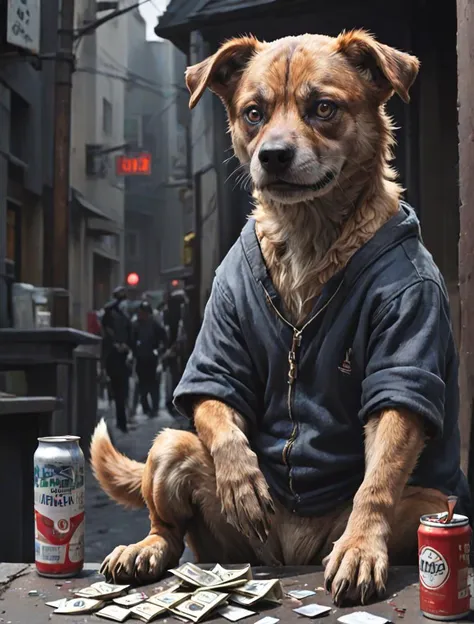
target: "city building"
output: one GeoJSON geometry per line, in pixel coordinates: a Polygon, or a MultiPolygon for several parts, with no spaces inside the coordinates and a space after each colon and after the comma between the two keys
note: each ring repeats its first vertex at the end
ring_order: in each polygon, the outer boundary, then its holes
{"type": "MultiPolygon", "coordinates": [[[[125,148],[124,129],[124,109],[128,54],[128,36],[127,19],[125,14],[106,22],[90,33],[78,38],[75,43],[76,67],[73,77],[71,135],[71,210],[70,233],[70,280],[71,325],[85,328],[88,311],[100,309],[109,298],[111,290],[124,280],[124,208],[125,188],[123,178],[116,175],[115,156],[123,153],[125,148]]],[[[107,12],[97,10],[96,0],[75,0],[76,30],[97,19],[107,16],[107,12]]]]}
{"type": "Polygon", "coordinates": [[[157,303],[173,279],[184,279],[191,274],[184,254],[185,240],[193,230],[193,207],[188,172],[187,149],[189,114],[186,90],[183,79],[186,62],[185,55],[167,41],[146,41],[146,24],[137,10],[128,13],[128,77],[125,98],[125,136],[131,160],[129,169],[133,171],[135,155],[149,159],[150,167],[146,175],[125,174],[125,273],[137,273],[140,280],[134,290],[138,294],[146,291],[155,293],[157,303]]]}
{"type": "Polygon", "coordinates": [[[45,52],[56,48],[56,33],[53,24],[57,22],[57,0],[51,0],[49,4],[31,3],[32,17],[18,13],[17,3],[0,2],[0,327],[10,326],[11,322],[11,312],[8,308],[8,289],[13,281],[26,282],[38,285],[43,284],[43,220],[48,207],[45,200],[52,187],[52,150],[53,118],[47,105],[52,103],[45,96],[53,93],[54,73],[51,69],[51,64],[43,63],[33,56],[41,50],[45,52]]]}

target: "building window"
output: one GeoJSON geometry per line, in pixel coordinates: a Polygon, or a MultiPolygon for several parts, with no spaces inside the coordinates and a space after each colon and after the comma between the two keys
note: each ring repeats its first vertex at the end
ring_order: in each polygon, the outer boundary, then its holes
{"type": "Polygon", "coordinates": [[[20,207],[7,201],[6,232],[6,259],[14,263],[14,273],[16,281],[20,281],[21,271],[21,216],[20,207]]]}
{"type": "Polygon", "coordinates": [[[106,98],[102,98],[102,119],[103,133],[108,136],[112,136],[112,105],[106,98]]]}
{"type": "Polygon", "coordinates": [[[143,147],[142,119],[140,116],[133,116],[125,119],[124,124],[124,136],[125,142],[129,144],[134,148],[139,148],[143,147]]]}
{"type": "Polygon", "coordinates": [[[10,150],[12,154],[23,161],[27,161],[26,148],[28,141],[29,104],[12,90],[11,95],[10,135],[10,150]]]}

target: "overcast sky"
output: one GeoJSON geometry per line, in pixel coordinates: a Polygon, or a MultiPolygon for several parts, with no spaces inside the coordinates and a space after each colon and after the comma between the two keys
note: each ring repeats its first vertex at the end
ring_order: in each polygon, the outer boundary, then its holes
{"type": "Polygon", "coordinates": [[[164,13],[170,0],[144,0],[140,8],[141,13],[147,22],[147,40],[156,40],[157,38],[153,31],[157,23],[157,16],[164,13]]]}

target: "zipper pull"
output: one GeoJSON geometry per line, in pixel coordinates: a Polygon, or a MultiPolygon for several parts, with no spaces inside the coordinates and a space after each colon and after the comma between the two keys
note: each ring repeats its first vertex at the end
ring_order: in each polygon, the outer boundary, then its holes
{"type": "Polygon", "coordinates": [[[297,377],[297,361],[296,363],[297,355],[297,348],[301,345],[302,333],[295,329],[293,335],[291,350],[289,351],[288,358],[289,367],[288,374],[288,382],[291,386],[297,377]]]}

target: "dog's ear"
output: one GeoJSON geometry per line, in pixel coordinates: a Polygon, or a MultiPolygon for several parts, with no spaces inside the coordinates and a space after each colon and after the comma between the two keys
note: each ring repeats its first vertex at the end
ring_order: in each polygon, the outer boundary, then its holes
{"type": "Polygon", "coordinates": [[[242,73],[251,57],[263,44],[253,37],[232,38],[227,42],[213,55],[198,64],[188,67],[185,74],[186,84],[191,94],[189,105],[191,109],[196,105],[207,87],[221,98],[227,105],[231,99],[242,73]]]}
{"type": "Polygon", "coordinates": [[[340,34],[336,41],[338,51],[344,54],[348,59],[362,74],[366,79],[370,80],[381,102],[388,100],[395,91],[406,104],[410,101],[409,90],[417,75],[420,63],[417,58],[409,54],[401,52],[389,46],[379,43],[369,34],[362,30],[354,30],[350,32],[340,34]]]}

